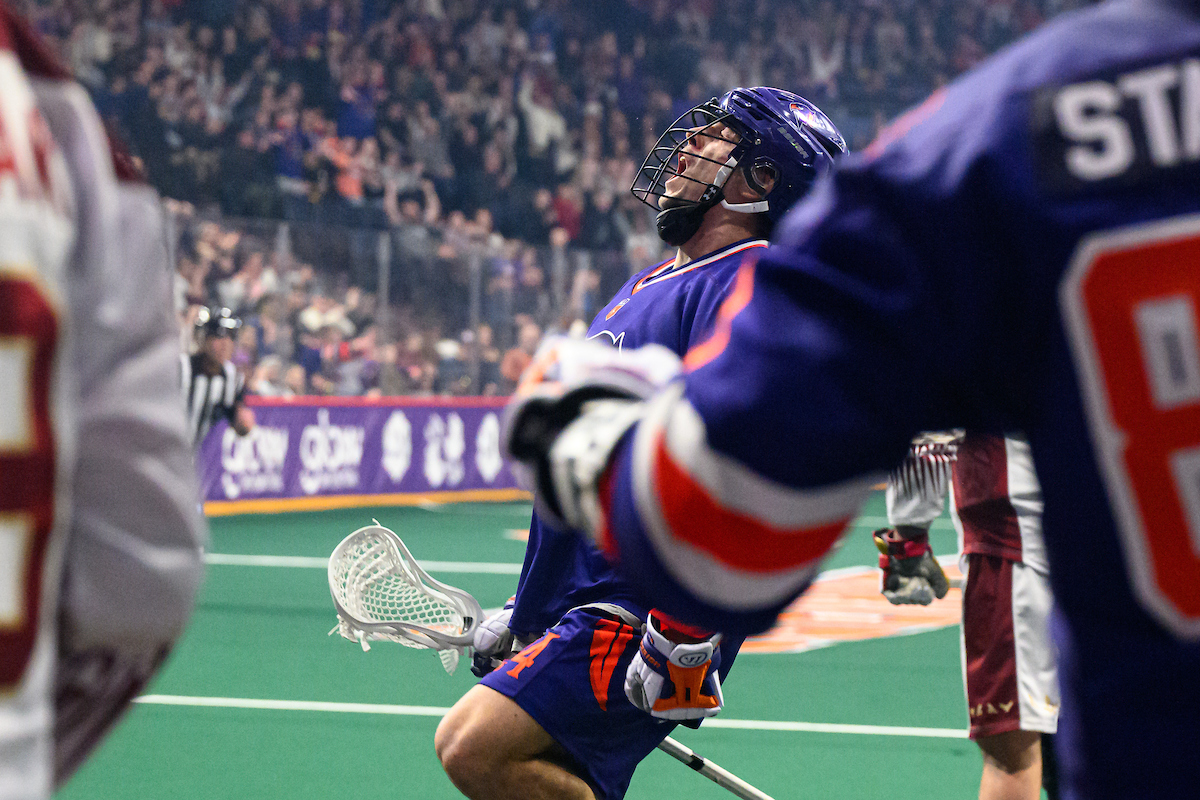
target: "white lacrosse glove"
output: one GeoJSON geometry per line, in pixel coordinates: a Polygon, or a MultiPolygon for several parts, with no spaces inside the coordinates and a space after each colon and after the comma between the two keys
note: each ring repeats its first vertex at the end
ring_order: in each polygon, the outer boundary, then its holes
{"type": "Polygon", "coordinates": [[[720,633],[705,637],[688,637],[690,642],[674,642],[663,633],[664,624],[655,610],[649,616],[638,652],[627,671],[624,686],[626,695],[633,705],[659,719],[681,721],[702,719],[718,714],[724,705],[718,670],[720,663],[720,633]]]}
{"type": "Polygon", "coordinates": [[[475,630],[473,642],[474,653],[471,671],[478,677],[483,677],[495,669],[514,652],[515,637],[509,626],[515,603],[515,596],[509,598],[502,610],[484,619],[475,630]]]}
{"type": "Polygon", "coordinates": [[[507,454],[517,462],[517,473],[527,487],[535,490],[535,504],[541,517],[554,526],[592,532],[599,523],[598,483],[619,440],[642,417],[643,401],[681,373],[681,360],[667,348],[652,344],[627,352],[597,342],[555,338],[545,342],[524,374],[506,412],[502,441],[507,454]]]}

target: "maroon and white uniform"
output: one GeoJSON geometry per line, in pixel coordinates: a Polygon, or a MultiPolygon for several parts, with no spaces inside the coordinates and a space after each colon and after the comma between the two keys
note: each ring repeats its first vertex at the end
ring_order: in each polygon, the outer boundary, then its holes
{"type": "Polygon", "coordinates": [[[966,432],[950,441],[936,439],[915,444],[902,464],[889,478],[887,496],[889,524],[926,528],[941,514],[947,492],[952,496],[951,515],[958,534],[964,578],[962,638],[963,667],[972,738],[1017,730],[1056,732],[1059,700],[1056,661],[1047,627],[1052,600],[1041,523],[1043,501],[1028,443],[1023,438],[966,432]]]}
{"type": "Polygon", "coordinates": [[[192,464],[176,382],[178,345],[172,317],[159,205],[150,188],[119,182],[108,141],[87,95],[43,51],[23,22],[0,4],[0,798],[44,799],[78,766],[165,657],[190,613],[202,570],[203,521],[198,517],[192,464]]]}

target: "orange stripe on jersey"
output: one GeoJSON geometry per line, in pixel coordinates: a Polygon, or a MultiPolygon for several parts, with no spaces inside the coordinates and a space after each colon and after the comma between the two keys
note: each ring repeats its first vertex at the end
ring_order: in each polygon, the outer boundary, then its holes
{"type": "Polygon", "coordinates": [[[609,619],[600,619],[594,631],[590,651],[589,679],[594,695],[602,711],[607,711],[608,688],[617,664],[626,646],[632,638],[634,631],[628,626],[609,619]]]}
{"type": "Polygon", "coordinates": [[[722,304],[712,333],[709,338],[689,350],[684,357],[684,369],[693,372],[716,358],[727,347],[731,334],[732,321],[749,303],[752,298],[756,258],[749,258],[739,269],[733,290],[722,304]]]}
{"type": "Polygon", "coordinates": [[[631,291],[631,295],[636,293],[641,290],[646,282],[654,278],[674,264],[675,259],[672,258],[665,261],[636,283],[631,291]]]}
{"type": "Polygon", "coordinates": [[[668,280],[690,272],[749,249],[764,248],[769,244],[763,240],[752,240],[737,246],[732,246],[727,250],[721,250],[692,262],[687,263],[672,271],[673,261],[669,262],[652,273],[641,279],[632,290],[631,295],[650,285],[668,280]]]}
{"type": "Polygon", "coordinates": [[[794,529],[781,529],[722,506],[696,481],[674,462],[660,435],[655,455],[656,493],[662,516],[673,536],[707,553],[726,566],[743,572],[770,573],[794,569],[812,562],[828,553],[853,517],[826,524],[794,529]]]}
{"type": "Polygon", "coordinates": [[[943,88],[931,93],[919,106],[910,110],[882,129],[864,151],[867,160],[874,160],[891,144],[897,140],[938,111],[944,103],[947,94],[943,88]]]}

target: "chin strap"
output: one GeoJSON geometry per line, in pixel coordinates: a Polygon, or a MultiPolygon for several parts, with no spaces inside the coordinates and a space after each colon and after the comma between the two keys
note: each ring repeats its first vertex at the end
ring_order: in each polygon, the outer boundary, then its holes
{"type": "Polygon", "coordinates": [[[723,199],[719,203],[724,208],[735,212],[750,214],[767,212],[769,209],[769,202],[765,200],[755,202],[732,204],[723,199]]]}
{"type": "Polygon", "coordinates": [[[765,199],[753,202],[731,204],[723,198],[723,187],[737,166],[740,155],[732,155],[719,170],[708,190],[695,204],[670,207],[661,210],[656,219],[656,227],[660,238],[669,246],[680,247],[692,238],[699,229],[708,210],[718,205],[734,212],[748,214],[763,213],[769,211],[769,202],[765,199]]]}

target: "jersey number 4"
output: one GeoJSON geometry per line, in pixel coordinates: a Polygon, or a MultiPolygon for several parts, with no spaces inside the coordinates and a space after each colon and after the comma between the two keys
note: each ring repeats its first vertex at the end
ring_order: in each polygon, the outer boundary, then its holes
{"type": "Polygon", "coordinates": [[[1200,216],[1189,216],[1094,235],[1081,243],[1061,288],[1061,299],[1082,385],[1091,430],[1104,480],[1121,535],[1135,591],[1147,609],[1170,630],[1187,639],[1200,638],[1200,315],[1200,216]]]}
{"type": "Polygon", "coordinates": [[[34,282],[10,273],[0,273],[0,688],[11,687],[22,678],[32,656],[36,641],[44,562],[53,522],[55,450],[50,411],[51,376],[59,331],[56,314],[34,282]]]}

